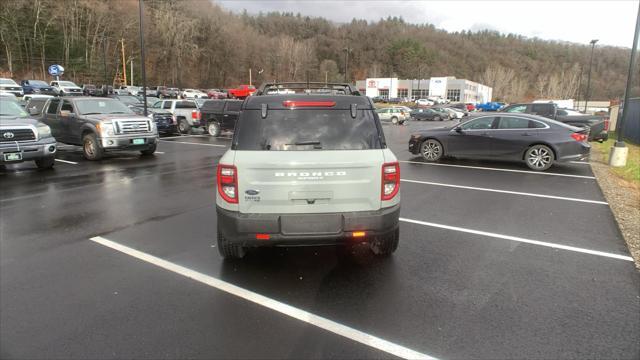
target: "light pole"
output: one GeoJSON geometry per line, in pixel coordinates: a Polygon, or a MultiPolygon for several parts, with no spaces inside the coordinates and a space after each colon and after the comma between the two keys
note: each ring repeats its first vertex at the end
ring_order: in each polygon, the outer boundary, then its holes
{"type": "Polygon", "coordinates": [[[348,82],[348,65],[349,53],[350,53],[352,49],[348,47],[344,48],[343,51],[345,51],[345,57],[344,76],[344,81],[347,82],[348,82]]]}
{"type": "Polygon", "coordinates": [[[143,92],[143,111],[145,118],[148,114],[147,107],[147,95],[146,91],[147,87],[145,65],[145,50],[144,43],[143,20],[143,0],[139,0],[139,13],[140,21],[139,19],[140,33],[141,69],[142,82],[143,92]]]}
{"type": "Polygon", "coordinates": [[[634,37],[629,65],[628,74],[622,112],[622,117],[616,126],[617,136],[617,140],[611,150],[609,160],[609,165],[615,167],[622,167],[626,165],[628,153],[628,149],[623,140],[623,127],[624,123],[628,118],[630,93],[632,84],[636,58],[637,57],[638,43],[640,36],[640,5],[639,3],[634,37]]]}
{"type": "Polygon", "coordinates": [[[598,41],[598,39],[594,39],[590,41],[591,47],[590,65],[589,63],[587,87],[585,95],[585,106],[584,111],[586,114],[587,108],[587,106],[589,98],[590,87],[591,73],[593,58],[594,49],[595,45],[598,41]]]}

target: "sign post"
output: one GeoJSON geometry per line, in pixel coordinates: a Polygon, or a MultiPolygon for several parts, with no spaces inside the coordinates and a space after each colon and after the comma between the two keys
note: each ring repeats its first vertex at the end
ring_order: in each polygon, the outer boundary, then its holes
{"type": "Polygon", "coordinates": [[[59,81],[59,77],[64,74],[64,69],[62,66],[55,64],[48,67],[48,73],[56,78],[56,81],[59,81]]]}

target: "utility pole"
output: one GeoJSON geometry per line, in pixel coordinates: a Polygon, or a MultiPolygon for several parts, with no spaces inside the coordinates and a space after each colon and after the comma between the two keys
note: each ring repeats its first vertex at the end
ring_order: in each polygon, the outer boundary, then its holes
{"type": "Polygon", "coordinates": [[[124,82],[124,86],[127,86],[127,77],[126,64],[125,51],[124,38],[122,38],[121,41],[122,58],[123,74],[124,82]]]}
{"type": "Polygon", "coordinates": [[[249,68],[249,84],[251,87],[252,83],[252,70],[253,69],[249,68]]]}
{"type": "Polygon", "coordinates": [[[141,70],[142,81],[143,91],[143,111],[145,118],[148,114],[147,105],[147,91],[146,93],[147,85],[146,79],[145,60],[144,33],[143,30],[143,0],[139,0],[139,13],[140,21],[139,19],[140,32],[141,70]]]}
{"type": "MultiPolygon", "coordinates": [[[[106,57],[107,59],[106,52],[106,37],[103,36],[102,39],[103,60],[103,74],[104,78],[103,83],[104,85],[102,86],[107,86],[108,82],[107,81],[107,68],[106,57]]],[[[107,94],[102,94],[105,95],[107,94]]]]}
{"type": "Polygon", "coordinates": [[[638,13],[636,21],[635,31],[630,60],[622,113],[622,117],[616,126],[617,140],[612,148],[611,148],[609,160],[609,165],[615,167],[621,167],[626,166],[628,154],[628,148],[623,140],[624,123],[629,118],[629,101],[632,84],[635,65],[638,49],[638,44],[640,36],[640,3],[638,9],[638,13]]]}
{"type": "Polygon", "coordinates": [[[130,58],[130,80],[129,82],[131,86],[133,86],[134,78],[134,72],[133,61],[134,57],[132,55],[130,58]]]}
{"type": "Polygon", "coordinates": [[[345,51],[345,56],[344,75],[344,80],[345,82],[349,82],[348,77],[348,68],[349,54],[352,50],[351,48],[347,47],[342,50],[345,51]]]}
{"type": "Polygon", "coordinates": [[[587,106],[590,94],[589,95],[590,89],[591,74],[592,66],[594,49],[595,45],[598,41],[598,39],[594,39],[590,41],[591,47],[591,52],[589,68],[588,72],[588,76],[587,87],[585,97],[585,104],[584,111],[586,114],[587,110],[587,106]]]}

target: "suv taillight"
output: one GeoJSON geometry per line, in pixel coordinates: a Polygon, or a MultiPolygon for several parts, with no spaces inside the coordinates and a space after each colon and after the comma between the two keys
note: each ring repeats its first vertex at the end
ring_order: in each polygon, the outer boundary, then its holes
{"type": "Polygon", "coordinates": [[[192,119],[195,120],[200,120],[201,118],[201,112],[198,110],[193,110],[191,116],[192,114],[192,119]]]}
{"type": "Polygon", "coordinates": [[[610,124],[610,120],[607,116],[604,120],[604,131],[608,131],[609,129],[610,124]]]}
{"type": "Polygon", "coordinates": [[[588,137],[586,134],[580,133],[572,133],[570,136],[575,140],[581,142],[586,142],[588,137]]]}
{"type": "Polygon", "coordinates": [[[398,161],[393,163],[386,163],[382,165],[382,179],[381,200],[385,201],[393,199],[399,191],[400,185],[400,169],[398,161]]]}
{"type": "Polygon", "coordinates": [[[237,170],[235,166],[231,165],[226,165],[218,164],[217,171],[217,188],[220,195],[226,202],[234,204],[238,204],[238,193],[237,170]]]}

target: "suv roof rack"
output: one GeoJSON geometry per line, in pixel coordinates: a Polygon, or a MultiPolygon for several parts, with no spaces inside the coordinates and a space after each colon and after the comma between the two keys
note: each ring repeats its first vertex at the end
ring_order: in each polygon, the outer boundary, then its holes
{"type": "Polygon", "coordinates": [[[350,84],[346,83],[311,82],[310,82],[268,82],[262,84],[259,88],[253,95],[287,94],[289,90],[295,93],[324,94],[331,95],[346,95],[361,96],[360,92],[355,87],[350,84]]]}

